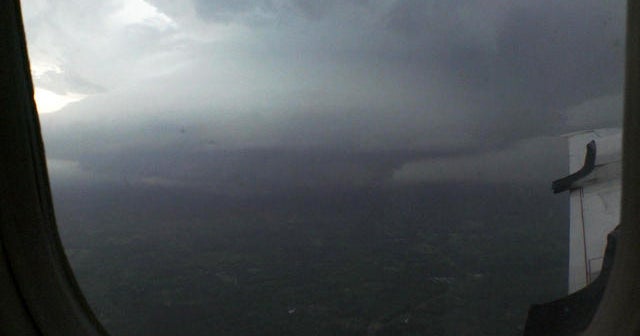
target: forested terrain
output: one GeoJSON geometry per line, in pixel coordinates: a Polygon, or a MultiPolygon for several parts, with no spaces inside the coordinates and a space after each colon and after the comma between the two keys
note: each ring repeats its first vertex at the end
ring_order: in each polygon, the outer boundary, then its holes
{"type": "Polygon", "coordinates": [[[521,186],[489,184],[444,184],[321,191],[299,190],[260,196],[231,197],[189,190],[123,186],[115,188],[85,187],[53,188],[60,231],[69,258],[81,286],[99,318],[114,336],[141,335],[521,335],[529,304],[552,300],[565,294],[568,241],[567,196],[554,195],[543,186],[521,186]]]}

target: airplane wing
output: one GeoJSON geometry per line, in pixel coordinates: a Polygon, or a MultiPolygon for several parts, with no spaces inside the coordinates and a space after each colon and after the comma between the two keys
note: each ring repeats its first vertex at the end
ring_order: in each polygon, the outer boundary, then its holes
{"type": "Polygon", "coordinates": [[[567,135],[569,147],[569,168],[570,174],[553,182],[552,189],[554,193],[569,192],[570,203],[568,289],[569,295],[561,299],[541,305],[534,305],[530,308],[524,334],[526,336],[549,335],[574,335],[586,329],[593,317],[604,292],[613,260],[617,239],[616,229],[620,219],[621,191],[621,129],[597,129],[567,135]]]}
{"type": "Polygon", "coordinates": [[[569,161],[570,171],[575,173],[554,182],[553,186],[556,193],[567,191],[570,193],[570,224],[568,285],[569,293],[573,293],[585,287],[596,279],[601,269],[608,234],[618,225],[620,217],[621,183],[621,134],[620,129],[599,129],[573,134],[568,137],[569,149],[569,161]]]}

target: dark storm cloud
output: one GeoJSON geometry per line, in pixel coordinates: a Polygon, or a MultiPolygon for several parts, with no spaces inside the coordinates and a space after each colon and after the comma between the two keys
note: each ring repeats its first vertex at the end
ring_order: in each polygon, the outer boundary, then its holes
{"type": "MultiPolygon", "coordinates": [[[[172,168],[162,164],[174,148],[183,148],[190,156],[213,144],[220,150],[267,159],[256,147],[283,161],[263,176],[257,167],[245,175],[271,177],[280,184],[286,179],[278,177],[290,160],[289,151],[306,150],[392,153],[398,156],[380,169],[364,161],[351,162],[336,154],[319,157],[344,163],[338,165],[320,164],[303,171],[322,180],[341,179],[332,170],[344,172],[345,176],[372,176],[370,183],[391,179],[412,180],[421,168],[431,179],[435,170],[444,180],[464,173],[458,169],[442,169],[437,167],[464,167],[471,170],[489,157],[505,163],[521,149],[543,163],[545,152],[531,149],[558,144],[543,136],[557,135],[582,128],[619,125],[623,67],[624,3],[616,1],[557,2],[553,1],[346,1],[194,1],[191,13],[184,4],[159,0],[150,2],[177,23],[167,30],[145,25],[150,48],[133,47],[121,50],[123,62],[101,62],[98,73],[122,73],[132,59],[140,74],[151,74],[147,80],[126,82],[44,118],[49,155],[103,173],[124,171],[140,175],[127,161],[131,153],[145,153],[145,163],[165,167],[148,176],[153,181],[171,181],[187,168],[179,164],[172,168]],[[358,166],[346,173],[335,167],[358,166]],[[433,158],[437,169],[428,168],[433,158]],[[160,69],[163,75],[152,75],[160,69]]],[[[215,165],[214,161],[186,159],[204,171],[215,165]]],[[[116,44],[125,46],[138,40],[125,37],[116,44]]],[[[476,178],[493,180],[496,175],[481,173],[476,178]]],[[[230,160],[260,167],[259,161],[230,160]]],[[[303,174],[292,174],[292,180],[304,182],[303,174]]],[[[81,69],[88,60],[75,58],[81,69]]],[[[497,168],[491,165],[480,165],[486,171],[497,168]]]]}
{"type": "MultiPolygon", "coordinates": [[[[623,79],[624,31],[624,16],[622,11],[613,11],[601,5],[572,6],[562,3],[541,1],[525,8],[515,8],[506,18],[498,40],[499,55],[488,68],[493,69],[503,81],[491,83],[498,93],[502,93],[511,106],[517,104],[547,113],[556,113],[560,110],[598,96],[621,92],[623,79]]],[[[450,59],[454,62],[452,67],[463,67],[465,60],[461,57],[450,59]]],[[[477,77],[490,77],[486,72],[477,77]]]]}
{"type": "Polygon", "coordinates": [[[399,1],[389,13],[387,26],[403,38],[410,47],[398,53],[417,63],[416,68],[436,66],[444,70],[453,83],[451,89],[463,93],[470,92],[481,99],[482,103],[473,119],[478,137],[485,139],[492,138],[496,141],[508,141],[538,134],[552,134],[568,130],[562,125],[563,110],[592,98],[621,92],[623,77],[624,29],[624,7],[622,3],[608,2],[565,2],[543,1],[513,3],[496,1],[480,2],[459,1],[455,2],[399,1]],[[463,21],[477,15],[480,20],[477,24],[463,21]],[[466,5],[469,17],[461,16],[459,10],[466,5]]]}
{"type": "Polygon", "coordinates": [[[114,155],[89,155],[84,158],[82,169],[102,175],[116,175],[115,182],[121,184],[126,181],[128,183],[210,190],[220,194],[235,195],[247,195],[253,193],[275,193],[297,190],[344,190],[380,186],[389,181],[395,168],[404,162],[422,157],[425,153],[405,151],[367,152],[357,152],[345,150],[311,149],[257,148],[237,150],[216,149],[214,144],[209,149],[200,151],[190,151],[183,148],[165,149],[142,152],[137,151],[121,152],[114,155]]]}

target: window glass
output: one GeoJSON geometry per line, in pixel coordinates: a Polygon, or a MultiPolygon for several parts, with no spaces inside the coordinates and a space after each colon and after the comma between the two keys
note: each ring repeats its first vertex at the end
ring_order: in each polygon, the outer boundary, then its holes
{"type": "MultiPolygon", "coordinates": [[[[625,14],[623,1],[432,1],[186,0],[26,0],[22,2],[37,103],[43,132],[59,230],[71,265],[89,303],[112,335],[516,335],[522,333],[529,305],[563,297],[568,291],[570,197],[551,193],[550,181],[568,175],[567,134],[588,129],[621,127],[625,14]]],[[[596,255],[589,264],[602,264],[596,255]]]]}

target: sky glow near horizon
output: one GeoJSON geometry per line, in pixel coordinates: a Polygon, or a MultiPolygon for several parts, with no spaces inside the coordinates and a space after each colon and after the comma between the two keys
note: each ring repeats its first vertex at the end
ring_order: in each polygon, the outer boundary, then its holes
{"type": "Polygon", "coordinates": [[[63,108],[67,105],[74,102],[82,100],[85,97],[81,95],[76,95],[69,93],[64,95],[60,95],[48,90],[38,87],[34,87],[34,96],[36,104],[38,108],[38,113],[52,113],[58,111],[63,108]]]}
{"type": "MultiPolygon", "coordinates": [[[[116,3],[117,10],[107,16],[107,26],[113,30],[121,30],[131,26],[146,27],[162,31],[177,28],[176,24],[173,20],[163,13],[159,12],[157,8],[142,0],[132,0],[116,3]]],[[[40,113],[51,113],[59,111],[69,104],[83,99],[89,95],[66,91],[57,93],[39,86],[42,78],[51,72],[60,75],[70,69],[64,69],[56,62],[45,58],[40,59],[37,53],[32,61],[32,75],[34,79],[35,100],[40,113]]],[[[42,1],[38,15],[43,15],[47,7],[42,1]]],[[[46,84],[57,84],[50,81],[46,84]]]]}
{"type": "MultiPolygon", "coordinates": [[[[206,172],[212,163],[197,156],[266,151],[287,161],[294,151],[308,151],[312,157],[321,153],[374,153],[393,157],[385,167],[352,161],[326,163],[292,185],[319,178],[337,181],[332,168],[352,167],[340,173],[371,178],[356,184],[420,183],[436,181],[476,180],[543,183],[554,175],[518,173],[526,162],[539,162],[542,170],[552,155],[537,148],[558,145],[558,135],[579,129],[620,126],[624,35],[624,6],[620,2],[588,0],[579,4],[549,1],[473,1],[359,0],[318,2],[305,0],[188,1],[148,0],[69,1],[29,0],[22,3],[38,107],[42,117],[49,159],[74,163],[97,176],[119,174],[131,181],[151,182],[169,187],[177,185],[200,185],[225,190],[233,187],[206,172]],[[167,157],[180,157],[187,162],[160,169],[167,157]],[[130,163],[143,155],[146,163],[130,163]]],[[[217,163],[219,171],[233,170],[238,157],[217,163]]],[[[245,173],[254,176],[267,176],[268,167],[256,166],[245,173]]],[[[290,182],[256,180],[254,188],[272,188],[274,184],[290,182]]]]}

